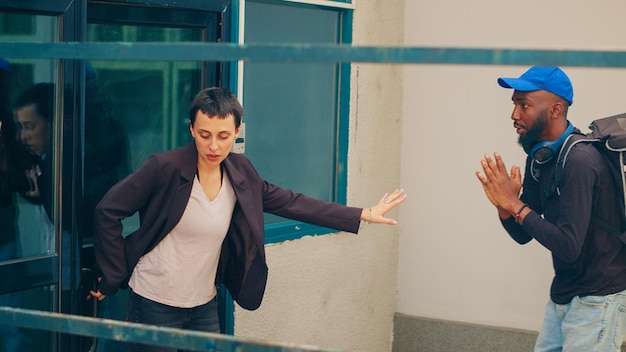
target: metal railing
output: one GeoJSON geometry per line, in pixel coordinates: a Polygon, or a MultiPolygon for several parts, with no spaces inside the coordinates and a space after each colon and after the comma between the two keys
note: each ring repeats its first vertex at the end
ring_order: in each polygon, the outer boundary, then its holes
{"type": "MultiPolygon", "coordinates": [[[[2,42],[0,46],[0,57],[30,59],[112,60],[213,61],[232,61],[279,62],[293,63],[312,62],[404,64],[518,65],[546,65],[626,68],[626,52],[618,51],[525,50],[505,49],[411,47],[357,47],[346,45],[273,44],[255,45],[241,45],[226,43],[80,43],[74,42],[52,43],[34,43],[2,42]]],[[[315,347],[273,343],[224,335],[144,325],[113,320],[4,307],[0,307],[0,323],[35,329],[120,341],[181,348],[196,351],[242,351],[259,352],[338,351],[315,347]]]]}
{"type": "Polygon", "coordinates": [[[548,65],[602,67],[626,67],[626,51],[542,50],[467,48],[403,47],[358,47],[347,45],[281,44],[249,44],[239,45],[231,43],[139,43],[120,42],[90,43],[81,42],[41,43],[6,42],[0,44],[0,56],[5,58],[111,60],[182,61],[235,61],[239,60],[261,62],[345,62],[404,64],[523,65],[548,65]]]}
{"type": "Polygon", "coordinates": [[[0,324],[17,326],[30,329],[37,329],[53,332],[106,339],[123,342],[128,342],[196,351],[271,352],[337,352],[340,350],[303,345],[279,343],[235,337],[228,335],[146,325],[109,319],[84,317],[82,316],[41,311],[4,307],[0,307],[0,324]]]}

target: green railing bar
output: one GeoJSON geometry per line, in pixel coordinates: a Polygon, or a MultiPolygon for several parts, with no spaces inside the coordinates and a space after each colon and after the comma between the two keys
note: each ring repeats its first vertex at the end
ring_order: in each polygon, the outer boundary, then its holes
{"type": "Polygon", "coordinates": [[[314,62],[353,62],[376,63],[419,64],[525,65],[545,65],[607,67],[626,67],[626,52],[622,51],[538,50],[467,48],[405,47],[362,47],[346,45],[280,44],[249,44],[241,45],[230,43],[170,43],[162,42],[154,43],[106,42],[92,43],[78,42],[44,43],[4,42],[0,44],[0,57],[9,58],[52,59],[119,60],[174,61],[236,61],[313,63],[314,62]]]}
{"type": "Polygon", "coordinates": [[[68,334],[102,338],[116,341],[142,343],[157,346],[175,347],[181,349],[196,351],[247,352],[336,352],[340,350],[292,344],[276,343],[235,337],[227,335],[153,326],[99,318],[95,318],[66,314],[6,307],[0,307],[0,324],[18,326],[31,329],[36,329],[68,334]]]}

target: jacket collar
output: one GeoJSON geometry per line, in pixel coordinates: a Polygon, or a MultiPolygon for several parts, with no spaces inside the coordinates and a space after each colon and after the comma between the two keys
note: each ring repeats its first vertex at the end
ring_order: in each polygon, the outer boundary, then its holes
{"type": "Polygon", "coordinates": [[[189,143],[183,147],[183,152],[181,158],[181,176],[188,181],[192,182],[195,177],[197,173],[197,161],[198,155],[197,148],[193,140],[189,143]]]}
{"type": "Polygon", "coordinates": [[[227,173],[230,178],[231,184],[234,186],[241,186],[245,180],[244,176],[236,166],[232,152],[226,158],[223,162],[223,165],[227,173]]]}

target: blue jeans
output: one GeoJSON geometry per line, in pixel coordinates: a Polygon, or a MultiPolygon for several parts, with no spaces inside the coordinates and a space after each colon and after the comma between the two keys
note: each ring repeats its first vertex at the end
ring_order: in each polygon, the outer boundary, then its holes
{"type": "Polygon", "coordinates": [[[604,296],[576,296],[568,304],[555,304],[551,299],[548,303],[542,329],[536,342],[534,352],[541,352],[563,351],[568,352],[619,352],[624,338],[626,326],[626,291],[604,296]]]}
{"type": "MultiPolygon", "coordinates": [[[[203,305],[191,308],[182,308],[174,307],[155,302],[138,295],[130,289],[129,298],[128,322],[133,322],[167,327],[202,331],[220,333],[219,321],[216,298],[203,305]]],[[[179,350],[174,348],[155,346],[130,344],[130,350],[134,352],[175,352],[179,350]]]]}

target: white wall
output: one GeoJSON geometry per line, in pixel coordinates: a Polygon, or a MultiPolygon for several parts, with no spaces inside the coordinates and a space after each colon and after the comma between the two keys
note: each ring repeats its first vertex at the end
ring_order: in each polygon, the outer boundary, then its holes
{"type": "MultiPolygon", "coordinates": [[[[337,348],[347,351],[379,352],[391,350],[393,335],[393,319],[396,309],[398,261],[398,226],[376,225],[363,225],[358,236],[344,233],[306,238],[266,247],[269,270],[268,286],[263,303],[257,311],[250,312],[237,307],[235,314],[235,335],[242,337],[337,348]]],[[[351,88],[350,136],[348,162],[348,204],[363,207],[375,204],[383,194],[400,187],[400,161],[402,109],[402,65],[365,65],[355,64],[352,71],[351,88]]],[[[359,0],[354,16],[354,45],[401,45],[403,40],[403,0],[359,0]]],[[[389,216],[397,218],[400,213],[395,209],[389,216]]]]}
{"type": "MultiPolygon", "coordinates": [[[[243,337],[335,347],[350,351],[387,351],[391,350],[393,312],[424,317],[536,330],[540,327],[552,272],[549,253],[535,242],[522,247],[513,242],[499,225],[496,213],[484,196],[474,174],[484,153],[500,152],[509,166],[525,161],[510,119],[512,91],[500,88],[495,81],[500,76],[518,77],[528,67],[498,66],[354,64],[352,82],[351,125],[348,179],[348,202],[353,205],[370,206],[385,192],[401,185],[410,197],[394,215],[400,219],[399,227],[366,226],[358,236],[343,234],[308,238],[267,247],[270,275],[267,292],[261,308],[253,313],[236,308],[235,334],[243,337]]],[[[578,49],[626,49],[626,24],[622,19],[626,6],[621,0],[580,1],[482,1],[359,0],[355,14],[354,45],[394,45],[460,47],[578,49]]],[[[626,111],[622,82],[626,82],[626,70],[564,67],[574,84],[575,95],[569,118],[583,129],[591,119],[626,111]]]]}
{"type": "MultiPolygon", "coordinates": [[[[529,66],[406,65],[404,81],[404,114],[402,138],[402,185],[411,196],[400,210],[400,249],[398,283],[398,312],[416,316],[534,330],[540,327],[553,273],[549,252],[534,241],[526,246],[517,245],[500,226],[495,209],[488,202],[474,174],[480,167],[479,161],[485,153],[501,152],[508,167],[514,164],[523,166],[525,155],[518,145],[510,114],[512,109],[511,90],[500,88],[496,81],[498,77],[518,77],[529,66]]],[[[626,3],[618,0],[581,1],[557,1],[449,0],[435,1],[405,0],[405,44],[409,46],[626,50],[626,23],[623,19],[626,3]]],[[[574,103],[570,110],[570,121],[585,131],[590,120],[626,111],[626,69],[608,69],[563,67],[574,84],[574,103]]]]}

